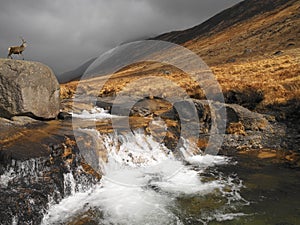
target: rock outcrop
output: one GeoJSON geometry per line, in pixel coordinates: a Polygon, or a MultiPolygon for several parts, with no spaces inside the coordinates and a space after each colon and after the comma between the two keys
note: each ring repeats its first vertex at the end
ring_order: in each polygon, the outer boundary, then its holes
{"type": "MultiPolygon", "coordinates": [[[[161,99],[145,99],[140,101],[135,104],[131,103],[132,99],[126,99],[121,103],[110,98],[102,98],[101,101],[97,101],[96,105],[105,108],[111,113],[123,116],[140,117],[147,119],[156,118],[160,118],[164,120],[168,127],[168,131],[166,137],[172,138],[165,138],[164,143],[168,148],[172,149],[174,145],[176,146],[181,130],[183,124],[188,128],[188,132],[194,133],[191,130],[199,126],[199,132],[200,138],[203,143],[201,149],[205,149],[207,145],[207,137],[212,133],[211,129],[212,123],[215,119],[211,112],[210,106],[208,101],[204,100],[191,99],[190,101],[185,100],[177,102],[173,105],[161,99]],[[199,118],[194,118],[196,114],[199,118]],[[113,106],[116,110],[112,110],[113,106]]],[[[216,109],[226,108],[224,118],[220,118],[224,123],[220,123],[216,124],[220,132],[224,134],[222,149],[234,149],[238,150],[251,149],[271,148],[278,149],[284,148],[285,127],[281,124],[277,123],[275,119],[271,116],[261,114],[253,112],[248,109],[236,104],[227,104],[214,102],[216,109]]]]}
{"type": "Polygon", "coordinates": [[[60,89],[59,84],[54,74],[50,68],[38,62],[21,61],[17,60],[4,59],[0,59],[0,117],[11,118],[14,116],[26,115],[34,118],[47,119],[55,118],[59,112],[60,103],[59,92],[60,89]]]}

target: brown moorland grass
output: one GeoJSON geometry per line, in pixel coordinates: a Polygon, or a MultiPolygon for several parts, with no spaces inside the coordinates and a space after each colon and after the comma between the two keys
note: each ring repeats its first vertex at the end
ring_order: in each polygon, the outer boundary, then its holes
{"type": "Polygon", "coordinates": [[[275,57],[255,61],[232,64],[227,64],[215,67],[212,68],[224,92],[232,90],[243,92],[245,89],[249,89],[263,93],[263,99],[259,106],[263,107],[268,105],[281,104],[285,103],[288,101],[294,99],[300,100],[300,65],[298,62],[299,58],[288,55],[283,55],[285,56],[275,57]]]}
{"type": "MultiPolygon", "coordinates": [[[[249,89],[255,92],[260,92],[263,96],[263,100],[259,103],[259,107],[263,107],[276,104],[283,104],[291,100],[297,99],[300,100],[300,71],[299,56],[300,49],[295,49],[287,52],[280,56],[271,56],[268,58],[255,60],[255,58],[244,62],[222,64],[211,68],[219,83],[224,93],[229,91],[242,92],[249,89]]],[[[151,89],[157,89],[157,93],[163,93],[166,88],[163,84],[158,84],[154,87],[150,87],[147,83],[147,77],[153,76],[162,77],[176,83],[181,87],[185,89],[190,96],[198,98],[203,98],[205,97],[198,85],[191,80],[189,76],[180,70],[171,66],[152,63],[142,63],[129,68],[131,69],[122,70],[111,76],[105,84],[101,92],[96,84],[108,78],[109,75],[81,81],[82,86],[86,87],[85,93],[89,93],[98,96],[114,95],[119,92],[124,90],[125,86],[139,79],[145,78],[144,85],[140,85],[132,90],[133,94],[139,93],[143,88],[146,92],[151,89]],[[167,70],[171,72],[167,76],[161,72],[167,70]]],[[[78,81],[74,81],[69,83],[61,85],[61,99],[71,98],[76,90],[78,81]]],[[[172,91],[168,90],[168,93],[176,94],[176,90],[172,91]]]]}

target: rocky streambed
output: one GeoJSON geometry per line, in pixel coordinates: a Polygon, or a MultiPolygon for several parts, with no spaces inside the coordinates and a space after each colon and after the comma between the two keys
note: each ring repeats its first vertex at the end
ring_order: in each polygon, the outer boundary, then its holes
{"type": "MultiPolygon", "coordinates": [[[[138,102],[131,108],[126,110],[126,103],[115,103],[114,107],[118,108],[118,115],[113,123],[109,115],[112,111],[112,99],[108,98],[97,102],[95,106],[89,106],[82,103],[82,108],[74,108],[73,117],[77,115],[76,122],[69,119],[70,114],[62,114],[61,118],[66,120],[46,121],[34,121],[24,117],[16,117],[14,121],[1,119],[0,140],[0,201],[0,224],[39,224],[50,206],[73,194],[87,190],[98,183],[101,177],[101,169],[94,165],[99,162],[90,159],[100,157],[104,162],[108,161],[107,146],[103,143],[95,142],[95,134],[88,129],[95,129],[101,134],[109,134],[115,131],[126,133],[123,121],[122,112],[129,112],[130,132],[137,130],[142,130],[146,136],[151,136],[155,141],[160,142],[176,155],[176,145],[180,144],[181,120],[190,125],[194,122],[189,110],[183,110],[179,116],[175,107],[161,99],[146,98],[138,102]],[[79,138],[75,140],[73,129],[81,128],[79,138]],[[80,151],[83,147],[93,154],[89,156],[80,151]],[[106,117],[92,117],[96,114],[105,114],[106,117]],[[107,113],[98,109],[105,108],[107,113]],[[88,120],[89,115],[93,120],[88,120]]],[[[267,159],[269,165],[274,165],[288,169],[293,173],[299,168],[299,156],[296,151],[289,152],[288,150],[296,150],[297,146],[293,149],[288,148],[286,136],[287,129],[285,124],[279,123],[272,117],[252,112],[238,105],[227,104],[222,106],[226,108],[226,125],[221,148],[219,154],[233,157],[238,161],[251,158],[250,162],[259,159],[259,164],[263,165],[267,159]]],[[[210,108],[206,101],[194,100],[179,102],[177,107],[186,108],[192,103],[196,108],[200,126],[199,140],[190,139],[197,144],[193,151],[198,154],[205,150],[209,142],[209,136],[213,119],[211,115],[210,108]]],[[[66,110],[70,107],[72,100],[64,100],[62,108],[66,110]]],[[[84,214],[76,222],[68,224],[85,224],[79,221],[86,221],[84,214]]],[[[248,164],[244,164],[237,171],[245,171],[248,164]]],[[[259,173],[255,168],[258,164],[250,166],[252,171],[259,173]]],[[[97,221],[90,216],[90,221],[97,221]]],[[[228,170],[224,167],[224,173],[228,170]]]]}

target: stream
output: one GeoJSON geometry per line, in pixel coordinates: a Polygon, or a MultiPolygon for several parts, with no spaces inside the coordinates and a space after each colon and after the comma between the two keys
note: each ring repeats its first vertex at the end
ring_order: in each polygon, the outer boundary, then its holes
{"type": "MultiPolygon", "coordinates": [[[[246,154],[235,154],[228,156],[215,156],[196,153],[194,144],[184,139],[179,155],[172,152],[164,145],[151,136],[138,129],[129,134],[125,133],[116,134],[110,133],[102,133],[92,128],[84,128],[79,131],[90,135],[95,143],[101,144],[105,150],[105,158],[95,158],[95,152],[80,152],[86,157],[94,160],[91,164],[97,163],[103,174],[101,180],[97,182],[90,182],[84,177],[77,176],[75,170],[66,170],[62,177],[63,191],[54,185],[53,191],[57,194],[47,197],[47,206],[42,210],[40,209],[38,218],[32,220],[28,219],[28,224],[37,224],[48,225],[57,224],[78,225],[82,224],[125,225],[131,225],[146,224],[150,225],[167,224],[198,224],[211,225],[218,224],[293,225],[300,224],[300,171],[289,167],[270,158],[262,159],[246,154]]],[[[16,181],[29,184],[33,178],[37,180],[45,169],[41,167],[42,161],[28,160],[22,163],[15,162],[15,170],[11,168],[0,175],[0,193],[22,193],[22,189],[9,189],[16,181]]],[[[25,224],[22,219],[22,215],[7,215],[7,224],[25,224]]],[[[97,120],[103,120],[110,117],[105,111],[95,112],[97,120]]],[[[76,116],[83,120],[88,120],[90,115],[85,112],[76,116]]],[[[41,199],[29,199],[29,204],[35,205],[41,199]]]]}

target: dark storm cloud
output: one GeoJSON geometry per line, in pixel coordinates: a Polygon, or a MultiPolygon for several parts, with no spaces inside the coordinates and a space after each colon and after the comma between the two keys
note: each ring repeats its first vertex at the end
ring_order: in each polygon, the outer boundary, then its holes
{"type": "Polygon", "coordinates": [[[184,29],[200,23],[209,17],[226,8],[240,1],[238,0],[8,0],[0,0],[0,57],[7,57],[7,46],[19,44],[18,36],[22,36],[27,40],[29,47],[24,51],[26,59],[40,61],[47,64],[57,72],[61,72],[72,69],[88,59],[97,55],[123,42],[154,36],[161,33],[173,30],[184,29]]]}

